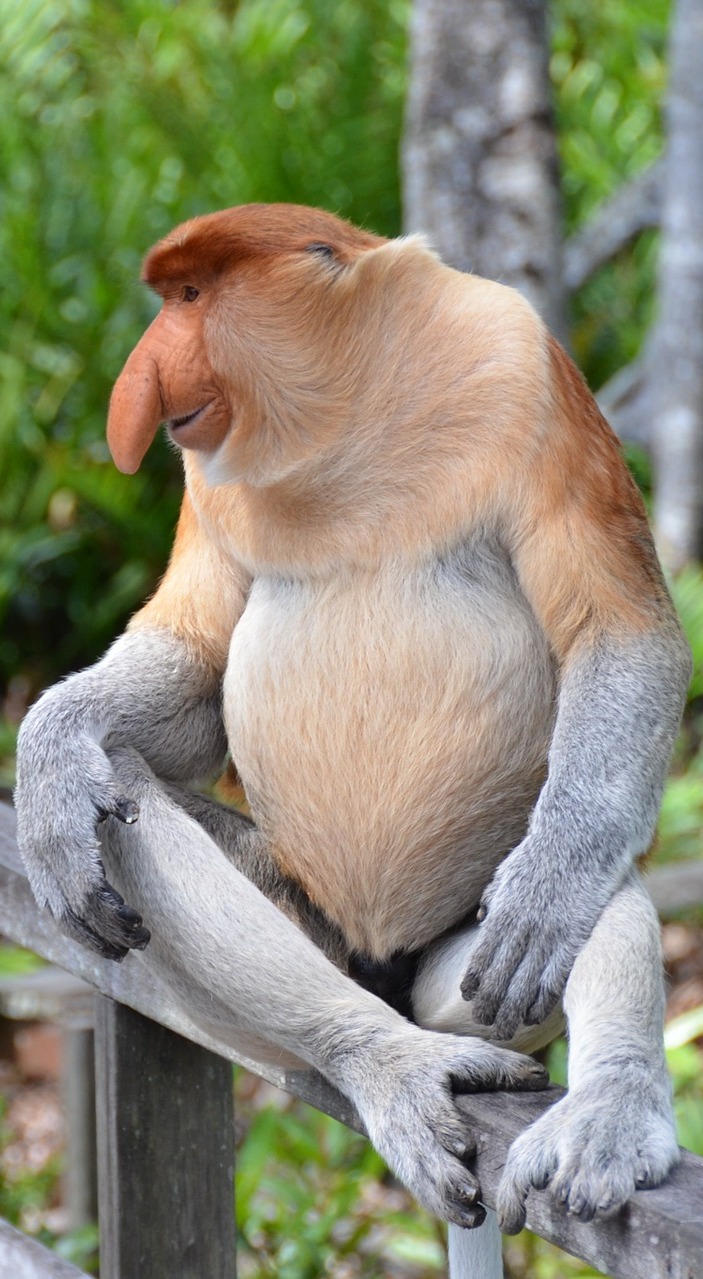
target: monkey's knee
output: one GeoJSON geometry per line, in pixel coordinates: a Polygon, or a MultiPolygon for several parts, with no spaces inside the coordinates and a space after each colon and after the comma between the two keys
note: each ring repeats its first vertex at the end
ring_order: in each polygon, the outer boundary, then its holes
{"type": "Polygon", "coordinates": [[[472,926],[430,946],[420,962],[411,997],[413,1016],[418,1025],[426,1029],[484,1038],[521,1052],[534,1052],[548,1044],[562,1032],[565,1022],[561,1006],[556,1007],[540,1025],[521,1025],[509,1040],[496,1041],[492,1027],[480,1023],[474,1019],[472,1002],[464,1000],[461,993],[461,983],[466,971],[470,953],[478,935],[478,927],[472,926]]]}
{"type": "Polygon", "coordinates": [[[175,830],[180,828],[187,819],[186,814],[167,792],[166,786],[136,749],[123,746],[106,751],[113,770],[116,789],[120,799],[124,799],[128,817],[110,816],[98,827],[103,861],[118,874],[120,868],[153,851],[172,847],[175,830]]]}

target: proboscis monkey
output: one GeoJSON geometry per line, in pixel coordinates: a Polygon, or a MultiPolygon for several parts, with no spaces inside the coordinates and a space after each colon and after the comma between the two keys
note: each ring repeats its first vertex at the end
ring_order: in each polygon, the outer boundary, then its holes
{"type": "Polygon", "coordinates": [[[477,1182],[463,1165],[472,1144],[451,1104],[447,1081],[470,1087],[541,1086],[542,1070],[510,1049],[532,1049],[556,1033],[562,997],[570,1035],[569,1094],[514,1143],[503,1177],[497,1210],[505,1230],[521,1228],[529,1187],[545,1187],[583,1219],[618,1208],[636,1187],[659,1183],[677,1156],[662,1045],[662,982],[657,920],[633,864],[649,846],[689,675],[689,656],[660,573],[641,502],[612,435],[575,368],[524,299],[511,289],[448,269],[420,237],[388,241],[309,208],[258,205],[195,218],[166,237],[146,258],[143,278],[163,299],[162,309],[128,360],[112,394],[107,438],[119,469],[135,472],[162,421],[184,457],[186,492],[171,562],[157,592],[98,664],[52,688],[29,712],[20,736],[17,797],[21,845],[34,892],[73,937],[116,960],[150,942],[142,961],[164,970],[196,1019],[254,1053],[287,1051],[318,1068],[353,1099],[379,1149],[425,1204],[459,1226],[482,1221],[477,1182]],[[184,788],[220,766],[228,748],[244,783],[254,821],[184,788]],[[373,992],[392,990],[393,1009],[373,992]]]}

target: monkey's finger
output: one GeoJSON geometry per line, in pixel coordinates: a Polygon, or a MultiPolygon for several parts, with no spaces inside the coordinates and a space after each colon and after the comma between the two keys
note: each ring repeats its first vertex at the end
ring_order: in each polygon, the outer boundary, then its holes
{"type": "Polygon", "coordinates": [[[457,1115],[457,1125],[452,1127],[442,1126],[437,1133],[437,1138],[442,1146],[450,1153],[463,1163],[467,1162],[475,1156],[477,1148],[476,1141],[472,1133],[466,1130],[465,1121],[457,1115]]]}
{"type": "Polygon", "coordinates": [[[563,989],[563,982],[548,984],[543,982],[539,995],[526,1012],[524,1017],[525,1025],[538,1025],[542,1023],[557,1005],[563,989]]]}
{"type": "Polygon", "coordinates": [[[129,952],[129,947],[122,945],[117,945],[102,937],[82,919],[67,907],[61,918],[61,927],[64,932],[82,945],[96,953],[100,956],[120,963],[129,952]]]}
{"type": "Polygon", "coordinates": [[[130,825],[137,821],[139,816],[139,807],[134,801],[124,796],[118,796],[113,799],[107,800],[98,806],[98,822],[104,822],[110,815],[124,823],[130,825]]]}
{"type": "Polygon", "coordinates": [[[111,812],[117,819],[126,824],[133,824],[138,820],[139,814],[139,807],[135,802],[124,796],[120,796],[114,802],[111,812]]]}
{"type": "Polygon", "coordinates": [[[501,944],[500,934],[496,931],[492,930],[486,932],[485,936],[480,938],[470,956],[470,961],[460,987],[463,999],[470,1000],[475,996],[482,983],[486,978],[489,969],[501,944]]]}
{"type": "Polygon", "coordinates": [[[561,997],[576,957],[576,949],[568,948],[563,944],[552,948],[550,956],[544,967],[536,994],[525,1015],[526,1024],[541,1024],[556,1005],[561,997]]]}
{"type": "MultiPolygon", "coordinates": [[[[473,1000],[472,1013],[479,1025],[494,1026],[497,1014],[505,1002],[516,973],[523,965],[523,980],[529,976],[531,966],[530,961],[525,959],[529,952],[530,938],[525,934],[504,939],[502,944],[496,950],[487,971],[483,977],[473,1000]]],[[[511,1038],[512,1031],[507,1034],[500,1034],[498,1038],[511,1038]]],[[[533,990],[529,1000],[531,1002],[536,992],[533,990]]],[[[462,996],[466,997],[462,983],[462,996]]]]}
{"type": "MultiPolygon", "coordinates": [[[[495,1036],[500,1040],[508,1040],[512,1038],[520,1026],[527,1023],[527,1010],[533,1005],[540,990],[541,966],[536,960],[532,952],[528,950],[513,976],[494,1013],[492,1024],[495,1036]]],[[[544,1020],[540,1017],[538,1021],[544,1020]]]]}
{"type": "MultiPolygon", "coordinates": [[[[103,865],[99,863],[104,879],[85,896],[80,914],[71,911],[73,927],[84,928],[91,938],[98,939],[102,944],[101,952],[112,958],[123,958],[127,950],[143,950],[149,942],[151,934],[147,928],[143,926],[142,917],[135,909],[125,903],[124,898],[105,880],[103,865]],[[117,950],[118,955],[110,953],[112,949],[117,950]]],[[[94,940],[85,942],[96,948],[94,940]]]]}
{"type": "Polygon", "coordinates": [[[527,1055],[486,1043],[473,1052],[469,1061],[464,1064],[459,1062],[451,1070],[450,1081],[453,1092],[458,1095],[491,1089],[532,1091],[546,1088],[549,1083],[549,1075],[545,1068],[527,1055]]]}
{"type": "Polygon", "coordinates": [[[478,1201],[472,1204],[467,1203],[463,1197],[461,1200],[450,1199],[449,1203],[456,1206],[457,1214],[454,1223],[459,1225],[467,1229],[477,1228],[484,1223],[486,1216],[486,1211],[484,1205],[478,1201]]]}

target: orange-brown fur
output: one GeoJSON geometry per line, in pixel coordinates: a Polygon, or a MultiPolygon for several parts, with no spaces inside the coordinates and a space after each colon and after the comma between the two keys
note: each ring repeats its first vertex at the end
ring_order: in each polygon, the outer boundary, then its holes
{"type": "Polygon", "coordinates": [[[225,666],[233,629],[243,610],[249,583],[246,575],[235,560],[222,558],[218,550],[204,537],[187,492],[183,500],[174,544],[168,569],[156,593],[132,619],[129,625],[130,630],[146,627],[168,628],[184,641],[197,657],[199,664],[212,669],[213,679],[219,681],[225,666]]]}

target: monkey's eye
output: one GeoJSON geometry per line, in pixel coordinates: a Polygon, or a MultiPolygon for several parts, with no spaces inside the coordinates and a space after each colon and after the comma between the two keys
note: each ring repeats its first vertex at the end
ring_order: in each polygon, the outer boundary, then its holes
{"type": "Polygon", "coordinates": [[[181,294],[182,300],[188,302],[193,302],[199,297],[200,291],[196,286],[187,285],[183,287],[181,294]]]}
{"type": "Polygon", "coordinates": [[[327,259],[335,259],[335,250],[328,244],[316,242],[306,246],[306,251],[327,259]]]}

